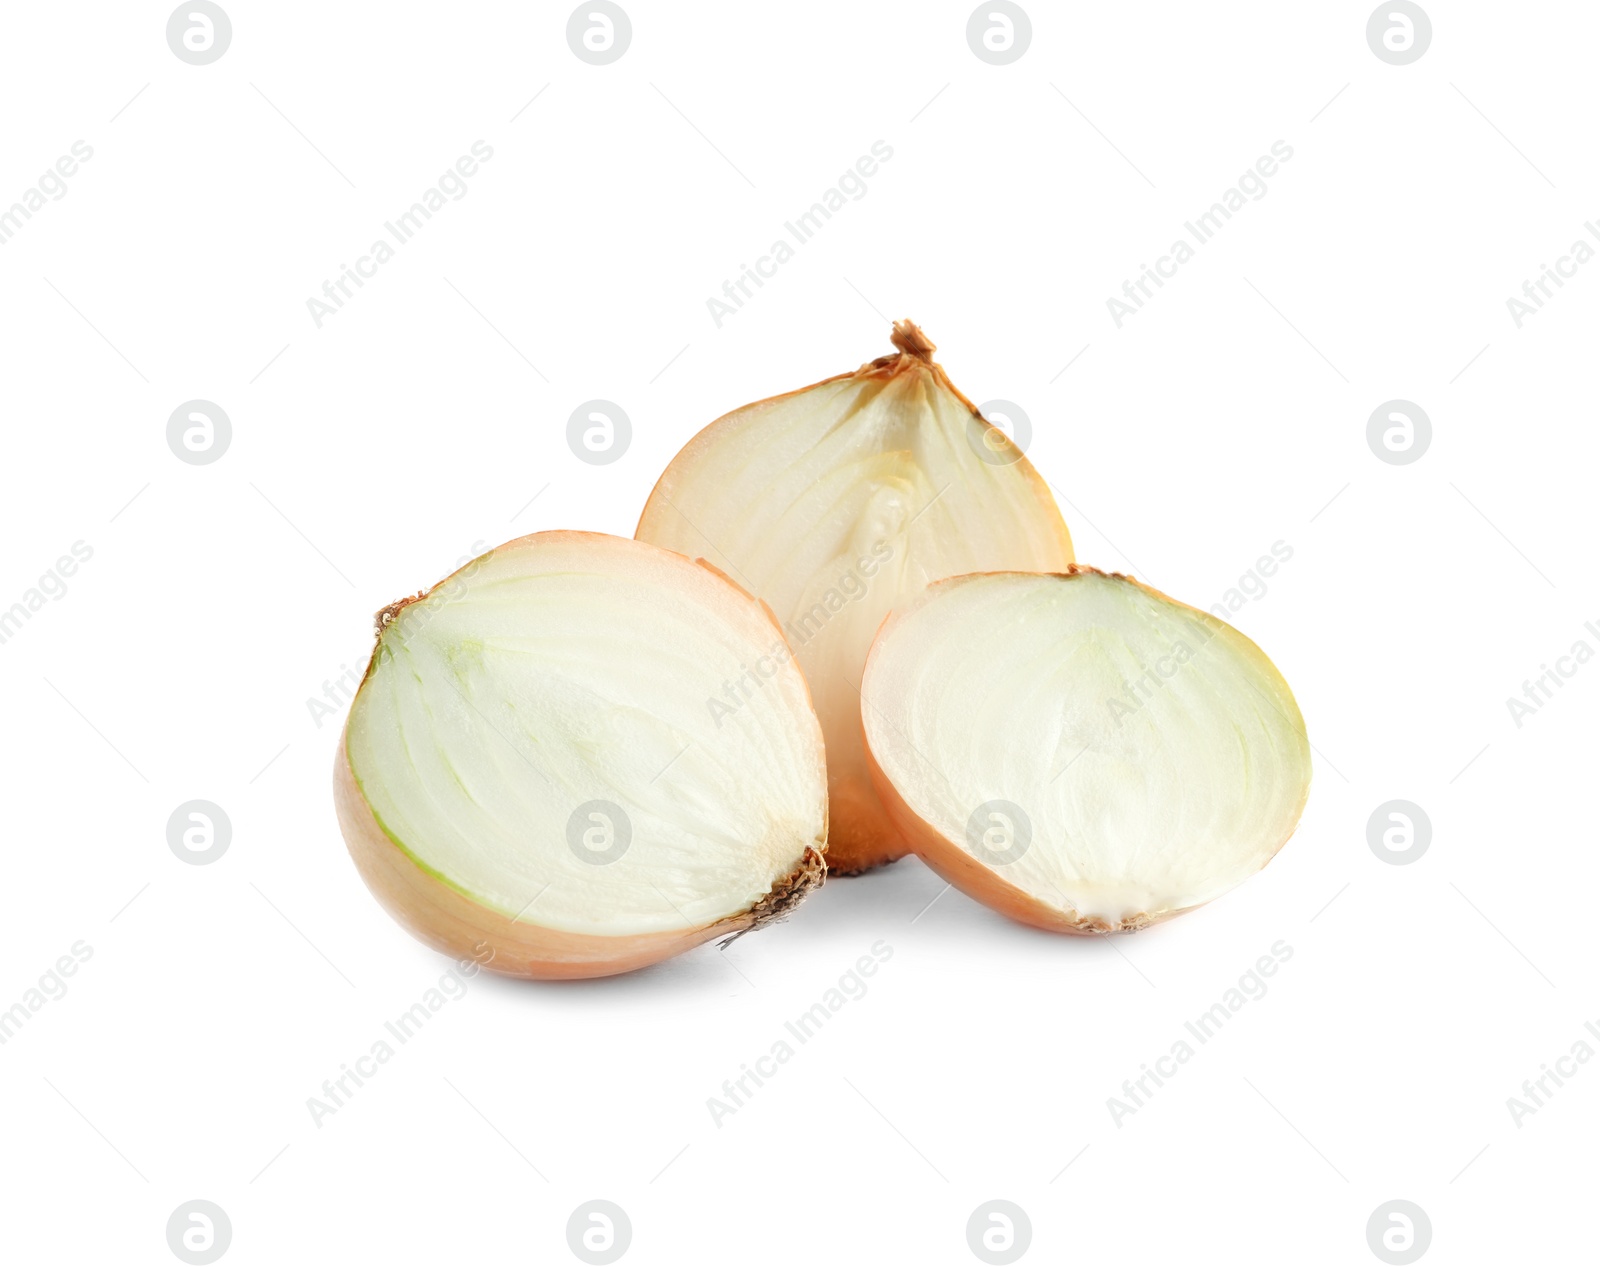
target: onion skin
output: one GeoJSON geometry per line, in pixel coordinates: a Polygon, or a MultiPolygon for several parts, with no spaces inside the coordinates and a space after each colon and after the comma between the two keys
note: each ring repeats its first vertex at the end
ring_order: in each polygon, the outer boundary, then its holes
{"type": "MultiPolygon", "coordinates": [[[[915,854],[936,874],[970,897],[1017,922],[1042,930],[1088,936],[1116,932],[1134,932],[1197,908],[1188,906],[1138,913],[1113,921],[1054,908],[1014,885],[921,817],[909,806],[882,769],[867,740],[864,718],[861,735],[872,779],[880,799],[915,854]]],[[[1200,611],[1124,574],[1104,572],[1091,566],[1075,564],[1067,572],[1048,574],[1065,578],[1085,572],[1126,581],[1164,601],[1196,612],[1200,611]]],[[[1261,866],[1274,858],[1295,831],[1309,796],[1308,782],[1287,832],[1261,866]]],[[[903,608],[887,616],[874,641],[868,664],[884,637],[885,633],[902,614],[903,608]]]]}
{"type": "MultiPolygon", "coordinates": [[[[555,930],[507,916],[478,903],[424,869],[394,842],[378,821],[359,786],[348,757],[349,722],[347,718],[337,749],[333,779],[335,810],[345,844],[365,884],[387,913],[425,945],[456,959],[477,958],[485,969],[508,977],[543,980],[587,979],[621,974],[661,962],[715,939],[735,937],[783,918],[826,878],[825,839],[807,846],[798,865],[749,910],[701,927],[623,936],[600,936],[555,930]]],[[[376,668],[383,627],[403,608],[433,592],[424,591],[390,605],[376,615],[379,637],[363,680],[363,687],[376,668]]],[[[565,531],[547,536],[587,537],[601,534],[565,531]]],[[[721,571],[700,559],[700,565],[726,580],[721,571]]],[[[777,620],[761,605],[778,633],[777,620]]]]}
{"type": "MultiPolygon", "coordinates": [[[[915,850],[913,842],[874,786],[878,772],[868,753],[864,766],[851,767],[837,751],[853,738],[858,727],[851,715],[831,716],[826,706],[819,713],[826,734],[832,730],[828,767],[829,814],[828,869],[830,876],[853,876],[894,861],[915,850]]],[[[654,485],[636,528],[635,539],[661,543],[657,526],[683,474],[703,453],[717,445],[748,411],[846,380],[887,382],[909,372],[927,372],[938,387],[951,395],[976,418],[983,418],[980,409],[956,387],[940,364],[933,360],[935,345],[913,322],[895,322],[891,339],[896,351],[864,363],[856,370],[827,377],[809,385],[746,404],[719,417],[696,433],[671,460],[654,485]]],[[[1074,565],[1072,539],[1046,481],[1006,433],[995,427],[988,440],[1022,479],[1025,497],[1052,538],[1050,557],[1041,567],[1074,565]]],[[[828,687],[806,677],[814,700],[828,687]]]]}

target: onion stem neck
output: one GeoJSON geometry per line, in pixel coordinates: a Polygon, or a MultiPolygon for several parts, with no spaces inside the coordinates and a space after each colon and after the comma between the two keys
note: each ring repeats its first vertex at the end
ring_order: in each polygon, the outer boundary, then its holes
{"type": "Polygon", "coordinates": [[[937,348],[918,326],[907,318],[894,323],[890,340],[899,352],[916,358],[928,364],[932,364],[932,354],[937,348]]]}

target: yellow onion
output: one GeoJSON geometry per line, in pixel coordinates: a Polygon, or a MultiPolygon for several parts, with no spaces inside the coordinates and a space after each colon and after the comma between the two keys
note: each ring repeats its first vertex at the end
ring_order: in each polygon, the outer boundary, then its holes
{"type": "Polygon", "coordinates": [[[1062,575],[992,573],[946,579],[886,622],[870,651],[862,691],[861,726],[878,790],[921,857],[952,885],[1022,923],[1067,932],[1131,931],[1193,908],[1223,894],[1267,864],[1293,832],[1307,798],[1311,773],[1309,740],[1290,688],[1260,648],[1225,622],[1118,574],[1077,566],[1062,575]]]}
{"type": "Polygon", "coordinates": [[[353,704],[335,764],[335,801],[346,844],[367,885],[393,916],[426,944],[508,975],[541,978],[602,977],[652,964],[719,936],[742,933],[782,916],[821,881],[828,821],[822,734],[802,675],[787,655],[771,612],[715,569],[646,543],[585,532],[547,532],[521,538],[488,552],[430,590],[379,612],[377,645],[353,704]],[[759,659],[769,669],[759,690],[727,717],[707,707],[729,677],[759,659]]]}
{"type": "MultiPolygon", "coordinates": [[[[1046,485],[1013,442],[985,419],[932,359],[934,345],[909,321],[893,329],[895,353],[809,387],[745,406],[716,420],[692,439],[661,475],[638,525],[637,538],[710,561],[773,607],[807,679],[826,740],[831,817],[829,870],[852,873],[903,855],[909,846],[883,807],[871,780],[859,729],[861,672],[873,635],[887,614],[935,580],[955,574],[994,569],[1059,570],[1073,563],[1070,537],[1046,485]]],[[[761,687],[754,667],[729,679],[722,699],[730,708],[761,687]]]]}

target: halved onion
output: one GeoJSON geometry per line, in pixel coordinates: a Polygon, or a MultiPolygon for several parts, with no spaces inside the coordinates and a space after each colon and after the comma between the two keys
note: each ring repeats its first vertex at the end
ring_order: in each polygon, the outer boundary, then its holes
{"type": "Polygon", "coordinates": [[[1120,575],[1078,566],[1061,575],[998,573],[949,578],[885,623],[868,658],[862,691],[862,726],[879,791],[924,860],[950,883],[1016,920],[1043,928],[1084,933],[1134,930],[1211,901],[1263,867],[1292,834],[1309,793],[1310,751],[1302,717],[1284,679],[1256,645],[1226,623],[1120,575]]]}
{"type": "Polygon", "coordinates": [[[426,944],[508,975],[545,978],[598,977],[654,963],[718,936],[748,931],[784,914],[822,880],[828,810],[822,737],[806,688],[769,610],[713,569],[646,543],[584,532],[547,532],[521,538],[491,551],[427,592],[379,612],[378,643],[348,720],[335,769],[336,804],[346,843],[365,881],[390,913],[426,944]],[[761,681],[736,712],[722,716],[710,705],[748,665],[760,665],[761,681]]]}
{"type": "MultiPolygon", "coordinates": [[[[774,607],[807,678],[826,739],[831,811],[829,871],[848,874],[900,857],[908,848],[873,789],[860,739],[860,676],[867,651],[883,617],[931,581],[959,573],[999,569],[1058,570],[1073,563],[1070,537],[1045,483],[1004,432],[989,425],[931,358],[935,346],[908,320],[895,324],[892,340],[898,352],[807,388],[746,406],[713,422],[688,443],[663,473],[641,517],[637,537],[694,556],[704,556],[774,607]]],[[[735,680],[728,696],[733,703],[746,685],[735,680]]]]}

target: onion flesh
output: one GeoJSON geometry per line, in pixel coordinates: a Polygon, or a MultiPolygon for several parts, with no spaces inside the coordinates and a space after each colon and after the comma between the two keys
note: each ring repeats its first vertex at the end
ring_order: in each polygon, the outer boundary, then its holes
{"type": "Polygon", "coordinates": [[[955,886],[1024,923],[1071,932],[1131,931],[1217,898],[1266,864],[1293,832],[1309,791],[1310,751],[1303,720],[1284,678],[1255,644],[1228,624],[1122,576],[1077,567],[1062,575],[988,574],[947,579],[885,624],[868,659],[862,692],[862,727],[881,793],[925,860],[955,886]]]}
{"type": "Polygon", "coordinates": [[[641,517],[637,536],[689,555],[706,558],[772,606],[803,669],[826,737],[830,792],[829,872],[852,873],[901,856],[909,847],[877,797],[862,746],[859,723],[861,670],[873,636],[888,613],[937,579],[960,573],[994,569],[1059,570],[1073,563],[1071,540],[1045,482],[1003,431],[990,426],[932,359],[933,345],[908,321],[893,330],[897,352],[815,385],[740,408],[712,423],[689,442],[663,473],[641,517]]]}
{"type": "Polygon", "coordinates": [[[487,942],[490,969],[530,977],[598,976],[639,967],[719,935],[742,932],[784,912],[820,881],[828,818],[822,740],[803,677],[786,661],[736,713],[721,719],[708,706],[726,678],[780,639],[770,611],[713,569],[644,543],[590,533],[549,531],[493,549],[429,592],[380,612],[378,644],[351,711],[336,768],[336,798],[347,842],[364,877],[390,911],[422,939],[451,954],[481,956],[487,942]]]}

